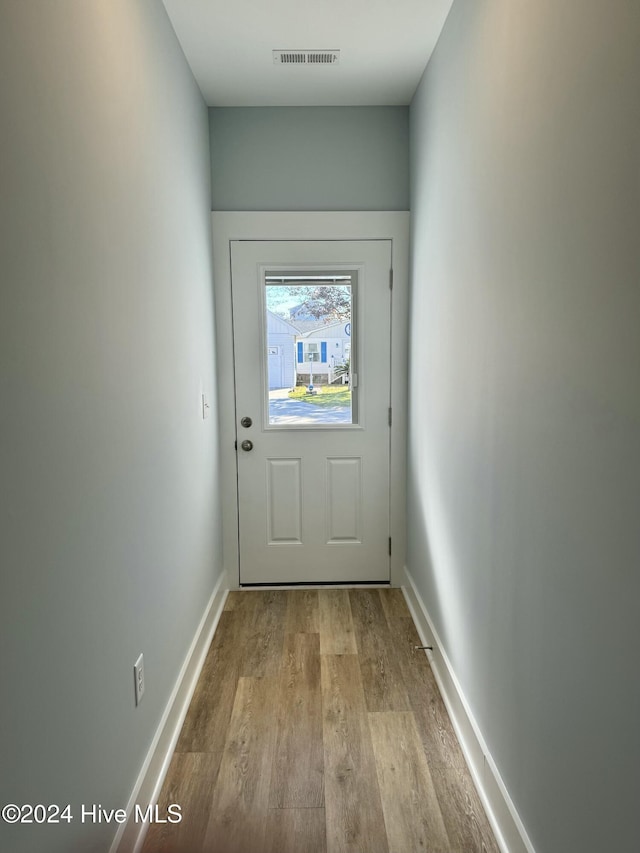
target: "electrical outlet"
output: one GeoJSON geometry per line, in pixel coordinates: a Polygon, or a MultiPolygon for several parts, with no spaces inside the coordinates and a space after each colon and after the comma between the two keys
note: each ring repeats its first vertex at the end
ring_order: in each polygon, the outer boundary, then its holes
{"type": "Polygon", "coordinates": [[[139,705],[145,690],[144,665],[143,655],[142,652],[134,665],[134,676],[135,702],[136,706],[139,705]]]}

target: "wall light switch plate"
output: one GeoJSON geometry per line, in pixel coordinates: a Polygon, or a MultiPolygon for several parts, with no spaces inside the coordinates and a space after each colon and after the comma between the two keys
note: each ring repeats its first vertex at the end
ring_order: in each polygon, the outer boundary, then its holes
{"type": "Polygon", "coordinates": [[[136,661],[134,665],[134,678],[135,700],[136,707],[140,702],[144,693],[145,688],[144,665],[143,654],[141,653],[136,661]]]}

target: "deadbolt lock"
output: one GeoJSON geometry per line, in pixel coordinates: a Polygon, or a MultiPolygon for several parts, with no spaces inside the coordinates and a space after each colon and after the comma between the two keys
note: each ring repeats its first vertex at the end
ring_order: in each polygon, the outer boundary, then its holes
{"type": "Polygon", "coordinates": [[[250,417],[244,416],[246,417],[242,417],[241,422],[240,421],[242,427],[247,428],[251,427],[252,425],[252,420],[250,417]]]}

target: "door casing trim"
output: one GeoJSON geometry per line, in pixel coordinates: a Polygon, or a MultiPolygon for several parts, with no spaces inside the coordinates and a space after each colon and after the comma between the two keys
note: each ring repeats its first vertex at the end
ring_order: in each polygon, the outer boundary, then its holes
{"type": "Polygon", "coordinates": [[[231,588],[239,587],[238,518],[238,494],[235,445],[236,435],[232,317],[230,240],[390,240],[392,245],[393,286],[391,394],[393,417],[390,433],[391,446],[390,495],[390,528],[392,540],[391,569],[391,584],[398,587],[403,583],[406,548],[406,471],[408,311],[409,211],[272,212],[266,211],[212,211],[215,324],[216,328],[216,367],[220,444],[219,448],[222,504],[223,562],[231,588]]]}

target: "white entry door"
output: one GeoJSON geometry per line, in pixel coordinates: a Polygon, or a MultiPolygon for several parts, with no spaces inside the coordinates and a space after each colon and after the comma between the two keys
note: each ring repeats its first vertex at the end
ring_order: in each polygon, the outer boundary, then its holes
{"type": "Polygon", "coordinates": [[[386,582],[390,580],[389,532],[391,244],[389,240],[337,241],[231,241],[231,261],[236,407],[240,584],[386,582]],[[277,346],[289,384],[284,388],[268,374],[277,346]]]}

